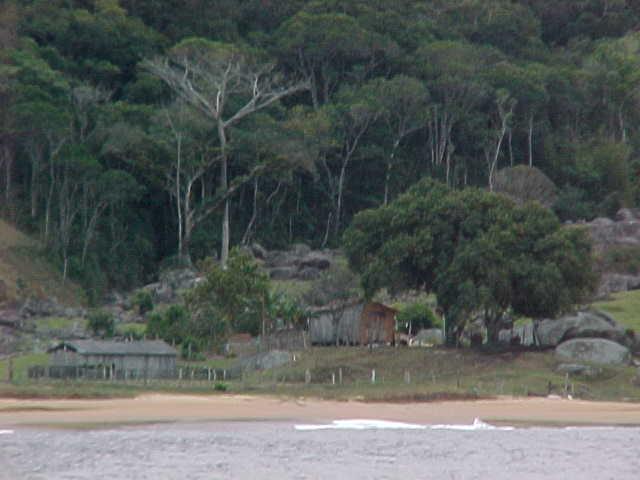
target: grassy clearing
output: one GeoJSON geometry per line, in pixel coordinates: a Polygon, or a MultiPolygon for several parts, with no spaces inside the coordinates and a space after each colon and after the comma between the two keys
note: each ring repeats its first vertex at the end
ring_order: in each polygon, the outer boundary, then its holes
{"type": "MultiPolygon", "coordinates": [[[[564,393],[565,377],[554,372],[555,363],[550,352],[532,352],[488,354],[467,350],[381,348],[370,351],[364,348],[337,348],[325,347],[299,352],[295,365],[266,372],[253,373],[245,379],[243,387],[249,391],[278,394],[311,396],[339,399],[357,398],[369,401],[408,401],[447,398],[476,398],[503,395],[526,396],[564,393]],[[343,385],[332,385],[332,376],[339,382],[339,369],[343,371],[343,385]],[[304,377],[306,369],[311,372],[311,383],[305,386],[304,377]],[[376,384],[371,383],[371,369],[376,369],[376,384]]],[[[630,368],[609,369],[598,379],[570,378],[569,388],[576,397],[601,400],[608,399],[640,401],[640,389],[631,383],[636,369],[630,368]]]]}
{"type": "Polygon", "coordinates": [[[634,329],[638,333],[640,333],[640,289],[633,291],[621,292],[613,294],[611,300],[597,302],[593,304],[594,308],[604,311],[612,316],[621,324],[626,328],[634,329]]]}
{"type": "MultiPolygon", "coordinates": [[[[380,348],[371,350],[353,347],[319,347],[295,353],[296,361],[287,366],[267,371],[245,373],[242,379],[227,381],[228,392],[240,394],[263,394],[290,397],[311,397],[340,400],[356,399],[373,402],[381,401],[404,402],[456,399],[488,398],[501,395],[526,396],[545,396],[551,393],[564,395],[566,376],[554,372],[555,362],[551,352],[527,352],[492,354],[466,350],[407,348],[380,348]],[[310,383],[304,383],[307,370],[311,375],[310,383]],[[370,380],[375,369],[375,384],[370,380]]],[[[41,397],[82,397],[95,398],[131,396],[151,392],[211,394],[215,392],[215,383],[202,380],[165,380],[116,382],[102,381],[29,381],[26,377],[27,365],[47,362],[44,355],[18,357],[14,362],[16,374],[14,384],[0,384],[0,396],[41,397]]],[[[635,368],[631,367],[607,368],[600,377],[593,379],[574,377],[568,379],[568,390],[574,397],[595,400],[640,401],[640,388],[634,385],[635,368]]],[[[235,359],[217,358],[199,362],[182,362],[179,366],[198,366],[220,369],[232,369],[235,359]]],[[[6,378],[6,360],[0,366],[0,378],[6,378]]]]}

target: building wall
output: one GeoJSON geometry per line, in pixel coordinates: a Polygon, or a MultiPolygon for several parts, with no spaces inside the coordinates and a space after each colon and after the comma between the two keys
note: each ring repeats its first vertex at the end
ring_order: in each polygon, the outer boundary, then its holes
{"type": "Polygon", "coordinates": [[[395,339],[395,311],[380,304],[374,303],[368,303],[364,308],[361,316],[360,329],[360,344],[364,345],[374,343],[393,344],[395,339]]]}
{"type": "Polygon", "coordinates": [[[118,375],[126,375],[131,377],[138,376],[157,377],[170,376],[174,374],[176,370],[176,357],[165,355],[83,355],[70,351],[65,351],[61,349],[52,352],[51,361],[51,366],[91,366],[113,368],[118,375]]]}

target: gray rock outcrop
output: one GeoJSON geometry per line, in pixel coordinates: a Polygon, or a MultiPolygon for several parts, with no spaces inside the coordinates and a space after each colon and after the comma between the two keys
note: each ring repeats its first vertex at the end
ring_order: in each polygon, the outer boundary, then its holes
{"type": "Polygon", "coordinates": [[[264,252],[264,266],[270,277],[275,280],[313,280],[319,277],[323,271],[329,269],[335,261],[334,253],[328,250],[318,251],[311,250],[306,244],[295,244],[288,250],[283,250],[264,252]]]}
{"type": "Polygon", "coordinates": [[[581,311],[574,315],[569,315],[556,319],[548,319],[537,322],[535,327],[536,337],[541,347],[553,347],[564,341],[576,338],[603,338],[612,340],[616,342],[624,343],[626,338],[624,329],[617,324],[614,319],[602,312],[596,311],[581,311]]]}
{"type": "Polygon", "coordinates": [[[169,270],[161,273],[158,282],[146,285],[142,288],[152,294],[153,303],[172,303],[178,300],[180,292],[194,287],[199,282],[200,278],[197,272],[191,269],[185,268],[186,269],[169,270]]]}
{"type": "Polygon", "coordinates": [[[288,352],[279,350],[274,350],[267,352],[258,354],[241,360],[240,364],[243,370],[265,370],[275,368],[286,365],[292,361],[292,354],[288,352]]]}
{"type": "Polygon", "coordinates": [[[562,343],[556,347],[555,356],[558,361],[565,363],[584,363],[599,365],[627,365],[631,362],[631,357],[629,349],[617,343],[610,340],[598,338],[576,338],[562,343]]]}

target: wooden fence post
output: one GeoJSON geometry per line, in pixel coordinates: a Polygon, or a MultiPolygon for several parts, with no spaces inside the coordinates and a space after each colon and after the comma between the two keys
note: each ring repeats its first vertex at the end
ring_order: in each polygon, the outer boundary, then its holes
{"type": "Polygon", "coordinates": [[[338,375],[339,373],[339,384],[342,385],[343,381],[343,372],[342,368],[339,368],[338,375]]]}
{"type": "Polygon", "coordinates": [[[375,369],[372,369],[371,374],[371,383],[374,384],[376,383],[376,373],[375,369]]]}

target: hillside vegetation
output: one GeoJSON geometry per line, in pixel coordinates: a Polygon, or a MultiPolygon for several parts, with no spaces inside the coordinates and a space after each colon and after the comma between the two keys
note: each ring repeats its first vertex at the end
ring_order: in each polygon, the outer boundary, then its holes
{"type": "Polygon", "coordinates": [[[639,205],[640,98],[637,85],[640,74],[640,9],[636,2],[601,0],[570,2],[518,0],[434,0],[430,1],[308,0],[257,1],[195,0],[189,2],[146,0],[7,0],[0,7],[0,214],[25,231],[38,233],[59,273],[79,282],[96,303],[108,289],[130,290],[153,280],[162,266],[215,256],[225,261],[232,246],[257,242],[272,250],[303,242],[315,247],[341,247],[343,233],[358,212],[390,203],[423,177],[435,178],[455,190],[473,186],[508,194],[518,202],[535,199],[552,208],[561,220],[589,219],[639,205]]]}
{"type": "Polygon", "coordinates": [[[13,301],[18,297],[24,298],[29,296],[36,297],[55,297],[61,302],[68,305],[80,305],[84,300],[84,292],[75,282],[67,280],[63,285],[61,273],[46,259],[35,241],[9,224],[5,221],[0,220],[0,279],[6,286],[6,298],[0,298],[0,303],[13,301]]]}

